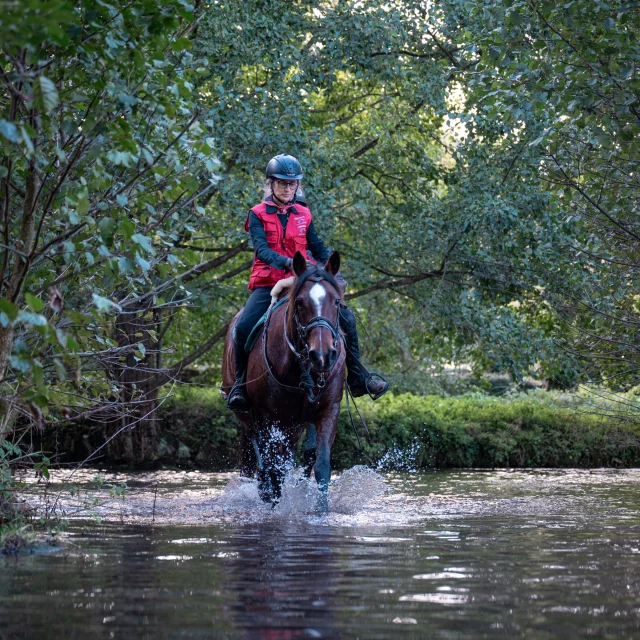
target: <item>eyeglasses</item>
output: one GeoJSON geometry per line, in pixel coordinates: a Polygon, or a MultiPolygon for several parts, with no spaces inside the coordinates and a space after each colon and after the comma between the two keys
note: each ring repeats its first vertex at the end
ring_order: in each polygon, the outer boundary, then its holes
{"type": "Polygon", "coordinates": [[[297,188],[299,182],[295,181],[286,181],[278,179],[277,179],[275,180],[274,181],[275,185],[282,189],[291,188],[297,188]]]}

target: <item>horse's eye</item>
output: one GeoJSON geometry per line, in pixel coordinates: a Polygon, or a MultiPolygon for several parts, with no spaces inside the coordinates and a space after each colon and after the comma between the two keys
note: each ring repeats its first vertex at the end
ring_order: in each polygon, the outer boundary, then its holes
{"type": "Polygon", "coordinates": [[[299,299],[295,299],[294,303],[295,307],[296,308],[300,308],[302,301],[299,299]]]}
{"type": "Polygon", "coordinates": [[[340,306],[341,302],[341,301],[338,297],[335,301],[335,305],[336,307],[340,306]]]}

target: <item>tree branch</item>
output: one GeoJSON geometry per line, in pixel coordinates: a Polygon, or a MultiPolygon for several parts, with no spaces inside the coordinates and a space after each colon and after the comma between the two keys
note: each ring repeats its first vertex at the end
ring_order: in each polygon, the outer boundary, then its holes
{"type": "Polygon", "coordinates": [[[219,341],[225,337],[231,321],[228,321],[204,343],[178,363],[165,371],[159,372],[152,378],[151,385],[152,391],[164,385],[167,380],[175,378],[180,371],[195,361],[205,353],[215,346],[219,341]]]}

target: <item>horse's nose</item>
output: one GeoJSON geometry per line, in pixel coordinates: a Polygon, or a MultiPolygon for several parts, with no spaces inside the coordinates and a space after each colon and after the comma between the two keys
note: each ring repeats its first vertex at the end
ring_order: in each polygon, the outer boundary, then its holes
{"type": "Polygon", "coordinates": [[[321,369],[323,365],[323,359],[322,355],[320,351],[316,349],[310,349],[309,352],[309,358],[314,368],[321,369]]]}
{"type": "Polygon", "coordinates": [[[309,350],[309,358],[314,368],[321,371],[330,369],[335,364],[337,357],[337,352],[335,348],[331,348],[323,355],[322,351],[315,349],[309,350]]]}

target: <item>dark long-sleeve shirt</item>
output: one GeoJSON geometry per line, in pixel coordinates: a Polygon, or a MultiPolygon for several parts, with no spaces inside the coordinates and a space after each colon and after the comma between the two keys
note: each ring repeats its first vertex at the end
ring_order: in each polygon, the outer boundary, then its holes
{"type": "MultiPolygon", "coordinates": [[[[260,219],[252,212],[249,213],[249,231],[256,257],[263,262],[277,269],[286,270],[289,259],[273,250],[268,245],[266,233],[263,225],[260,219]]],[[[329,250],[325,245],[315,229],[313,220],[308,227],[306,235],[307,245],[313,259],[320,262],[326,262],[330,254],[329,250]]],[[[288,222],[288,215],[284,214],[278,214],[278,217],[285,230],[288,222]]]]}

